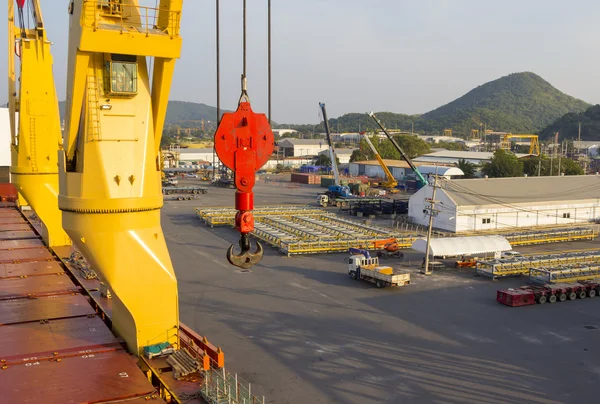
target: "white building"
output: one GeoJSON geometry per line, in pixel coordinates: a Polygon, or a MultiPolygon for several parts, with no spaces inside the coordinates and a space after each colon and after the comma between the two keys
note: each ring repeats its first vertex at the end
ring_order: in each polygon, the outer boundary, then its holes
{"type": "MultiPolygon", "coordinates": [[[[181,163],[204,162],[208,162],[212,163],[213,159],[213,148],[182,148],[178,150],[179,154],[179,160],[181,163]]],[[[214,158],[218,161],[218,156],[214,158]]]]}
{"type": "MultiPolygon", "coordinates": [[[[435,163],[451,165],[458,163],[459,160],[463,159],[466,161],[477,165],[491,161],[494,152],[484,152],[462,151],[453,151],[445,150],[431,153],[413,159],[414,162],[417,162],[431,164],[435,163]]],[[[519,158],[530,156],[529,154],[515,154],[519,158]]]]}
{"type": "MultiPolygon", "coordinates": [[[[373,178],[384,178],[385,174],[381,166],[377,160],[368,161],[354,162],[349,164],[349,175],[356,176],[364,175],[373,178]]],[[[459,177],[464,175],[463,171],[456,167],[450,166],[439,166],[437,167],[429,165],[415,164],[423,176],[426,177],[430,174],[434,174],[437,172],[438,176],[442,176],[449,179],[459,177]]],[[[407,176],[415,175],[409,164],[402,160],[383,159],[384,162],[396,180],[405,180],[407,176]]]]}
{"type": "MultiPolygon", "coordinates": [[[[587,223],[600,218],[600,176],[596,175],[581,176],[527,177],[482,179],[441,180],[438,184],[435,209],[440,211],[434,218],[434,227],[454,232],[502,229],[511,229],[549,225],[562,225],[587,223]]],[[[428,225],[429,217],[425,210],[429,205],[424,199],[432,197],[432,186],[426,186],[414,194],[409,201],[409,217],[413,222],[423,225],[428,225]]]]}
{"type": "MultiPolygon", "coordinates": [[[[338,159],[340,164],[347,164],[350,162],[350,158],[352,154],[355,149],[335,149],[335,153],[338,159]]],[[[318,153],[320,155],[325,155],[329,157],[330,157],[328,148],[325,150],[318,153]]]]}
{"type": "Polygon", "coordinates": [[[11,136],[9,116],[9,108],[0,108],[0,182],[9,182],[9,170],[11,163],[11,136]]]}
{"type": "Polygon", "coordinates": [[[279,149],[279,155],[282,157],[317,156],[319,152],[329,149],[326,141],[321,139],[305,139],[285,138],[277,142],[279,149]]]}

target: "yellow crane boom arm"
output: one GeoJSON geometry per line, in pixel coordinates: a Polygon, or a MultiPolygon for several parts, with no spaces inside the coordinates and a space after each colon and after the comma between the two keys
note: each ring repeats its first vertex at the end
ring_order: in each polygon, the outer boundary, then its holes
{"type": "Polygon", "coordinates": [[[376,158],[383,170],[386,176],[387,181],[384,185],[389,188],[394,188],[398,186],[398,183],[389,169],[379,154],[370,140],[366,134],[364,138],[373,152],[376,158]]]}

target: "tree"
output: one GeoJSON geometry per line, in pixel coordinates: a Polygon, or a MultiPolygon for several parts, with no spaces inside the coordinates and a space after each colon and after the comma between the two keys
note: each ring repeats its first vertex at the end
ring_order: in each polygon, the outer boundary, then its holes
{"type": "Polygon", "coordinates": [[[436,147],[442,148],[453,151],[468,151],[468,147],[463,143],[459,142],[440,141],[435,144],[436,147]]]}
{"type": "Polygon", "coordinates": [[[464,159],[459,159],[457,163],[456,164],[457,168],[461,169],[462,170],[464,174],[464,178],[475,178],[476,166],[476,165],[464,159]]]}
{"type": "Polygon", "coordinates": [[[489,163],[485,163],[482,168],[482,172],[489,177],[519,177],[523,175],[523,169],[524,171],[523,163],[512,152],[501,149],[497,149],[494,153],[493,157],[489,163]]]}
{"type": "Polygon", "coordinates": [[[538,172],[541,176],[558,175],[562,172],[566,175],[583,175],[584,173],[582,168],[578,163],[571,159],[562,157],[559,162],[559,158],[554,158],[552,162],[546,155],[542,155],[541,160],[541,169],[539,168],[540,162],[540,156],[524,159],[524,173],[530,176],[538,176],[538,172]],[[560,167],[560,173],[559,172],[560,167]]]}
{"type": "MultiPolygon", "coordinates": [[[[319,154],[314,163],[316,165],[324,167],[330,167],[332,166],[331,162],[331,158],[326,154],[319,154]]],[[[338,167],[339,165],[339,159],[336,155],[336,160],[338,167]]]]}
{"type": "MultiPolygon", "coordinates": [[[[430,148],[429,144],[424,141],[416,136],[408,135],[397,135],[393,137],[399,145],[406,154],[412,159],[430,152],[430,148]]],[[[398,152],[398,154],[398,160],[400,157],[398,152]]]]}

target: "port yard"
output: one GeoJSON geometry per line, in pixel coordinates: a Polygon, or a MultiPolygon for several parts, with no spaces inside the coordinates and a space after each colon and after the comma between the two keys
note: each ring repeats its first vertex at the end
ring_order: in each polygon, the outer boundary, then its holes
{"type": "MultiPolygon", "coordinates": [[[[600,379],[599,352],[600,330],[599,298],[513,309],[500,305],[495,300],[497,289],[521,286],[527,282],[527,275],[491,281],[489,277],[477,276],[475,268],[445,269],[427,277],[419,274],[422,255],[405,250],[405,260],[389,259],[385,265],[399,266],[401,262],[411,273],[411,285],[396,289],[377,289],[372,284],[351,280],[346,271],[346,253],[286,256],[274,248],[266,248],[263,262],[249,270],[240,270],[226,264],[225,250],[238,239],[230,227],[209,227],[196,217],[195,208],[231,206],[234,190],[212,187],[208,193],[193,201],[166,202],[162,212],[162,224],[179,283],[180,313],[184,323],[211,336],[227,354],[227,366],[252,383],[252,390],[274,403],[379,403],[384,402],[507,403],[554,403],[587,402],[596,394],[600,379]]],[[[304,205],[314,202],[319,187],[304,186],[294,189],[259,182],[256,189],[256,206],[285,204],[304,205]]],[[[525,256],[598,249],[598,239],[517,247],[525,256]]]]}

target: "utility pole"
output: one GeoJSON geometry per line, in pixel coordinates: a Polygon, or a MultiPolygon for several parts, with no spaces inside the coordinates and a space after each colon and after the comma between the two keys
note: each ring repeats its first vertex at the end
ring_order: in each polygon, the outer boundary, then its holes
{"type": "Polygon", "coordinates": [[[581,122],[579,122],[578,127],[578,139],[577,150],[577,154],[581,153],[580,152],[581,144],[581,122]]]}
{"type": "Polygon", "coordinates": [[[429,223],[427,235],[426,251],[424,269],[423,273],[426,275],[431,275],[432,271],[429,267],[430,243],[434,217],[438,212],[434,208],[437,201],[435,200],[437,188],[438,171],[438,167],[436,162],[436,169],[434,179],[433,189],[432,194],[432,198],[428,201],[430,204],[429,208],[425,209],[429,211],[429,223]]]}

